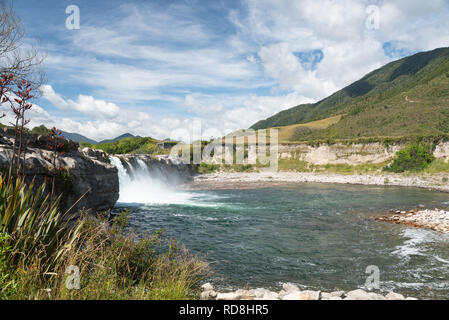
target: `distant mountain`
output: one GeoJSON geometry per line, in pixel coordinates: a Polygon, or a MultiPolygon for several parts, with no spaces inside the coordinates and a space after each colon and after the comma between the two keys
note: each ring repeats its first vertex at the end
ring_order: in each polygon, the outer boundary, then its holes
{"type": "Polygon", "coordinates": [[[129,133],[126,133],[117,137],[113,139],[103,140],[99,142],[89,138],[77,133],[63,132],[63,136],[68,139],[70,139],[77,142],[87,142],[94,145],[103,144],[114,142],[127,138],[140,138],[140,136],[135,136],[129,133]]]}
{"type": "Polygon", "coordinates": [[[64,132],[62,133],[65,138],[70,139],[77,142],[87,142],[91,144],[97,144],[98,142],[92,139],[90,139],[80,134],[67,132],[64,132]]]}
{"type": "Polygon", "coordinates": [[[312,104],[304,104],[281,112],[265,120],[259,121],[250,128],[255,129],[262,129],[308,123],[312,121],[325,119],[335,116],[341,116],[341,120],[324,129],[305,129],[301,127],[294,132],[289,140],[294,141],[329,138],[346,138],[384,136],[437,135],[449,133],[449,48],[440,48],[432,51],[419,53],[390,63],[368,74],[359,80],[319,102],[312,104]]]}
{"type": "Polygon", "coordinates": [[[103,144],[110,143],[121,140],[127,138],[140,138],[140,136],[135,136],[129,133],[125,133],[125,134],[119,136],[113,139],[103,140],[97,143],[98,144],[103,144]]]}

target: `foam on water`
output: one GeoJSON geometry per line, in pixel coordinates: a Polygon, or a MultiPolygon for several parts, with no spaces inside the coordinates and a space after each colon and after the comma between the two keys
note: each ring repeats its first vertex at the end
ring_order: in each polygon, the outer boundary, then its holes
{"type": "Polygon", "coordinates": [[[395,251],[391,252],[394,254],[402,258],[406,258],[412,255],[419,255],[424,256],[426,250],[423,245],[428,242],[432,241],[433,236],[432,232],[426,230],[420,229],[406,229],[403,233],[403,237],[408,239],[401,245],[397,246],[395,251]]]}
{"type": "Polygon", "coordinates": [[[119,158],[111,156],[111,161],[117,168],[119,172],[120,196],[119,203],[136,204],[155,204],[162,205],[166,204],[195,205],[203,205],[197,202],[198,195],[192,193],[179,191],[160,179],[152,175],[144,161],[140,159],[137,160],[138,165],[137,167],[133,166],[129,163],[128,164],[132,174],[129,174],[119,158]]]}

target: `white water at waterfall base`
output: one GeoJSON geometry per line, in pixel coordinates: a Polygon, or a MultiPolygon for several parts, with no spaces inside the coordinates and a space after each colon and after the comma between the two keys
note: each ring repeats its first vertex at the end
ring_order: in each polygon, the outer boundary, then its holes
{"type": "Polygon", "coordinates": [[[127,165],[131,170],[130,174],[126,169],[119,157],[111,156],[111,163],[117,167],[119,176],[120,194],[119,203],[134,204],[170,204],[191,205],[206,206],[209,204],[203,203],[199,199],[201,195],[177,190],[173,185],[166,181],[156,174],[151,172],[145,162],[141,159],[137,159],[137,165],[133,165],[126,161],[127,165]]]}

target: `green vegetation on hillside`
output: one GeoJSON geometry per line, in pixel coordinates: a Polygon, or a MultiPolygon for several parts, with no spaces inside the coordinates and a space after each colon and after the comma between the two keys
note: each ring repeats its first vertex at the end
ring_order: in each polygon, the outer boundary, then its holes
{"type": "Polygon", "coordinates": [[[51,130],[45,127],[45,125],[40,125],[42,126],[34,127],[31,131],[31,133],[36,134],[43,135],[45,136],[50,135],[51,131],[51,130]]]}
{"type": "Polygon", "coordinates": [[[360,80],[341,90],[329,97],[315,104],[302,105],[282,112],[252,126],[253,129],[261,129],[299,124],[341,115],[341,120],[324,129],[301,128],[291,134],[289,141],[304,141],[334,139],[352,139],[360,137],[392,136],[439,135],[449,134],[449,48],[443,48],[427,52],[419,53],[388,64],[383,67],[368,74],[360,80]]]}
{"type": "MultiPolygon", "coordinates": [[[[165,154],[169,152],[169,150],[165,150],[159,149],[157,145],[160,141],[156,139],[149,137],[126,137],[115,141],[104,143],[97,144],[93,144],[88,142],[80,142],[80,148],[90,147],[89,148],[102,150],[109,154],[165,154]]],[[[34,134],[45,135],[50,135],[51,130],[47,128],[43,125],[33,128],[30,132],[34,134]]]]}
{"type": "Polygon", "coordinates": [[[433,152],[434,146],[429,144],[420,143],[416,143],[408,146],[399,151],[396,155],[392,164],[385,168],[386,172],[387,171],[398,173],[407,172],[405,171],[416,172],[422,171],[427,168],[435,159],[433,152]]]}
{"type": "Polygon", "coordinates": [[[88,147],[95,149],[99,149],[104,151],[109,154],[144,154],[165,153],[169,151],[165,150],[158,150],[157,144],[161,141],[148,137],[129,137],[131,138],[126,138],[113,142],[103,144],[99,144],[95,145],[85,142],[80,143],[81,148],[88,147]]]}

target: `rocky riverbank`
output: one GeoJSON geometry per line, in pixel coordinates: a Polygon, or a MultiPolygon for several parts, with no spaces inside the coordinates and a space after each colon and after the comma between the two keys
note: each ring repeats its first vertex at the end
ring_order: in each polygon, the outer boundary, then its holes
{"type": "MultiPolygon", "coordinates": [[[[114,206],[119,196],[119,182],[117,168],[110,164],[108,157],[103,151],[86,148],[79,151],[79,144],[71,140],[63,139],[65,153],[56,159],[56,166],[61,170],[56,177],[55,190],[56,194],[62,194],[60,208],[63,213],[76,203],[71,212],[75,217],[80,210],[92,213],[107,211],[114,206]]],[[[47,192],[51,191],[51,182],[54,170],[52,161],[54,154],[47,146],[52,144],[48,136],[26,133],[23,140],[27,142],[25,163],[21,163],[25,170],[25,177],[27,184],[34,180],[36,188],[42,184],[47,183],[47,192]]],[[[0,128],[0,170],[6,171],[10,164],[14,139],[14,129],[0,128]]]]}
{"type": "Polygon", "coordinates": [[[436,209],[434,210],[421,210],[417,211],[413,210],[407,212],[405,211],[396,211],[394,215],[379,217],[374,220],[380,221],[391,222],[398,224],[403,224],[414,227],[421,228],[425,228],[440,232],[449,233],[449,211],[436,209]]]}
{"type": "Polygon", "coordinates": [[[407,298],[400,294],[392,292],[385,295],[379,294],[380,293],[369,292],[359,289],[347,292],[343,291],[326,292],[307,290],[302,290],[296,285],[289,283],[284,283],[281,290],[277,292],[261,288],[246,290],[241,289],[229,292],[221,292],[215,291],[211,283],[207,283],[202,286],[203,291],[201,295],[201,300],[417,300],[416,298],[408,297],[407,298]]]}
{"type": "Polygon", "coordinates": [[[220,189],[229,188],[234,189],[243,188],[262,187],[269,186],[273,184],[290,183],[303,183],[307,182],[318,183],[356,184],[365,185],[398,186],[423,188],[445,192],[449,192],[449,174],[429,175],[425,174],[415,175],[391,174],[365,174],[349,175],[318,173],[286,172],[260,172],[248,173],[226,172],[215,173],[196,176],[193,181],[192,188],[213,188],[220,189]]]}

